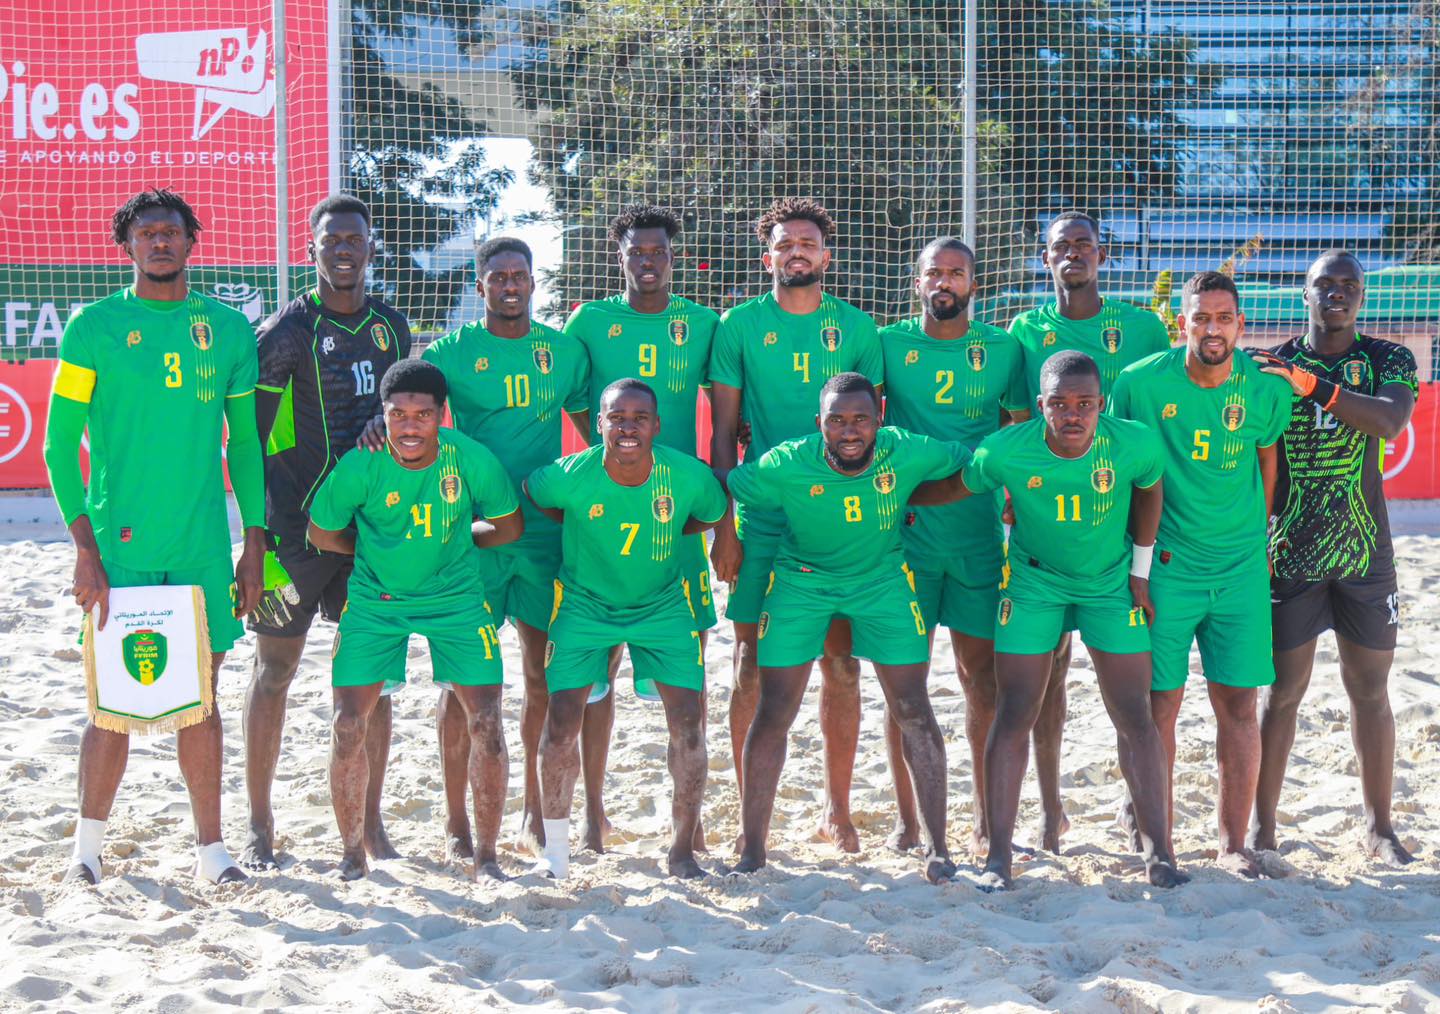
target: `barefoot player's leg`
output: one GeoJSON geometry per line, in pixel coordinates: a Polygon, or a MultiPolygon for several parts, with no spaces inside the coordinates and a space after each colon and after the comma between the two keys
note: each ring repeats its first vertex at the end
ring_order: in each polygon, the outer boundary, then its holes
{"type": "Polygon", "coordinates": [[[859,838],[850,816],[849,799],[860,726],[859,661],[852,655],[849,623],[836,619],[827,635],[819,666],[822,678],[819,696],[819,710],[825,770],[825,809],[818,828],[819,835],[845,853],[859,852],[859,838]]]}
{"type": "Polygon", "coordinates": [[[366,685],[337,685],[334,689],[334,716],[332,720],[330,783],[332,802],[342,843],[342,856],[338,874],[345,880],[360,879],[369,872],[363,842],[365,797],[369,776],[368,760],[365,751],[368,722],[383,688],[383,680],[366,685]]]}

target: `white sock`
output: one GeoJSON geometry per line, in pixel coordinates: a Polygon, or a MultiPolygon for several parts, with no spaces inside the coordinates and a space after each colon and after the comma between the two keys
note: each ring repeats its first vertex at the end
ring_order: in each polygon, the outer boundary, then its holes
{"type": "Polygon", "coordinates": [[[102,871],[101,858],[103,840],[107,825],[107,821],[79,817],[75,831],[72,854],[72,864],[81,863],[91,871],[98,883],[102,871]]]}
{"type": "Polygon", "coordinates": [[[541,865],[557,879],[563,879],[568,876],[569,842],[569,818],[551,819],[541,818],[545,836],[545,843],[541,861],[541,865]]]}
{"type": "Polygon", "coordinates": [[[196,864],[195,875],[216,884],[221,874],[236,864],[223,843],[223,840],[204,845],[196,845],[196,864]]]}

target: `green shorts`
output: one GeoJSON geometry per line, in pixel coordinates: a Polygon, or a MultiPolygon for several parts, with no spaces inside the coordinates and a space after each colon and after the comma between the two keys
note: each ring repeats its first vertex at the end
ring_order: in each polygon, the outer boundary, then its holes
{"type": "Polygon", "coordinates": [[[777,570],[758,622],[758,665],[765,667],[783,667],[809,662],[821,655],[827,631],[835,618],[849,620],[853,642],[853,655],[879,664],[903,665],[927,662],[931,656],[926,625],[916,596],[914,583],[907,564],[877,566],[874,577],[848,588],[837,588],[835,578],[791,569],[777,570]]]}
{"type": "Polygon", "coordinates": [[[968,586],[954,573],[913,569],[916,595],[927,626],[932,629],[943,626],[968,636],[990,640],[994,638],[994,619],[1000,596],[999,586],[1000,574],[998,568],[994,580],[979,586],[968,586]]]}
{"type": "Polygon", "coordinates": [[[774,564],[783,534],[752,529],[742,539],[743,555],[741,567],[736,582],[731,586],[726,607],[726,619],[733,623],[755,623],[759,621],[771,583],[774,564]]]}
{"type": "Polygon", "coordinates": [[[134,570],[121,565],[102,560],[111,587],[199,585],[203,591],[207,624],[211,651],[215,653],[228,651],[244,631],[243,623],[235,617],[237,598],[233,564],[226,556],[209,565],[165,571],[134,570]]]}
{"type": "Polygon", "coordinates": [[[428,639],[435,682],[480,686],[501,685],[504,675],[495,618],[478,595],[470,598],[447,596],[442,600],[392,600],[358,599],[352,595],[341,617],[332,652],[332,686],[367,686],[384,682],[387,692],[405,683],[409,636],[416,633],[428,639]]]}
{"type": "Polygon", "coordinates": [[[1047,654],[1053,652],[1063,633],[1077,629],[1088,648],[1115,654],[1136,654],[1150,651],[1150,629],[1144,611],[1134,607],[1127,581],[1111,593],[1078,596],[1066,593],[1063,597],[1046,581],[1026,580],[1024,567],[1016,567],[997,605],[994,633],[995,652],[1014,654],[1047,654]]]}
{"type": "Polygon", "coordinates": [[[553,541],[547,540],[481,551],[479,568],[486,592],[486,599],[494,616],[500,622],[517,620],[542,631],[546,629],[553,603],[553,589],[561,564],[561,550],[558,536],[553,541]]]}
{"type": "Polygon", "coordinates": [[[683,574],[689,585],[689,598],[695,612],[695,629],[702,631],[708,630],[717,625],[717,616],[714,604],[712,580],[706,539],[704,533],[696,533],[685,537],[681,549],[683,574]]]}
{"type": "MultiPolygon", "coordinates": [[[[609,654],[616,645],[627,644],[633,669],[636,695],[649,699],[657,698],[656,683],[703,692],[705,671],[696,619],[683,584],[672,593],[640,606],[620,608],[601,602],[583,591],[555,580],[553,587],[553,615],[545,651],[546,684],[550,692],[609,684],[609,654]]],[[[591,699],[604,698],[597,688],[591,699]]]]}
{"type": "Polygon", "coordinates": [[[1169,573],[1158,560],[1152,569],[1150,588],[1156,614],[1151,633],[1153,664],[1152,691],[1172,691],[1184,686],[1188,677],[1191,642],[1198,643],[1205,678],[1212,682],[1235,687],[1266,687],[1275,681],[1272,647],[1272,622],[1269,575],[1266,569],[1210,581],[1169,573]]]}

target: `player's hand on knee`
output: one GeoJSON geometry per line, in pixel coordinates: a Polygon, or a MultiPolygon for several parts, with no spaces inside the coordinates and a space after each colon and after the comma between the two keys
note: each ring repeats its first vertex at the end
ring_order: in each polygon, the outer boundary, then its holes
{"type": "Polygon", "coordinates": [[[386,433],[383,414],[378,414],[368,422],[357,439],[356,447],[374,452],[382,449],[386,446],[386,433]]]}
{"type": "Polygon", "coordinates": [[[74,570],[72,591],[78,604],[86,614],[98,605],[99,611],[97,629],[103,629],[108,619],[108,602],[110,583],[103,564],[97,555],[89,553],[78,553],[74,570]]]}
{"type": "Polygon", "coordinates": [[[1131,575],[1130,580],[1130,585],[1133,603],[1136,608],[1143,610],[1148,622],[1153,623],[1155,612],[1149,589],[1150,584],[1148,579],[1131,575]]]}
{"type": "Polygon", "coordinates": [[[258,528],[247,529],[244,548],[235,569],[236,597],[235,616],[243,619],[255,609],[263,592],[265,546],[263,530],[258,528]]]}

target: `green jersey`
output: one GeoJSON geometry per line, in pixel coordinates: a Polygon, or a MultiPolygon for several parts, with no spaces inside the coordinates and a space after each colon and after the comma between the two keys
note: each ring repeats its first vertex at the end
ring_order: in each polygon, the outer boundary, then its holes
{"type": "Polygon", "coordinates": [[[192,290],[183,301],[147,301],[128,288],[83,308],[70,319],[62,336],[55,393],[88,404],[90,471],[86,507],[103,560],[133,569],[155,571],[187,568],[231,554],[221,451],[226,399],[252,394],[258,374],[255,334],[243,314],[192,290]]]}
{"type": "MultiPolygon", "coordinates": [[[[529,334],[521,339],[496,338],[478,322],[473,322],[427,346],[421,356],[443,370],[449,390],[449,404],[456,429],[490,449],[501,462],[516,488],[536,469],[557,459],[561,454],[564,411],[583,412],[589,404],[589,367],[584,350],[577,341],[539,322],[532,322],[529,334]]],[[[559,528],[527,503],[522,503],[526,531],[519,542],[504,548],[513,550],[539,542],[559,543],[559,528]]]]}
{"type": "MultiPolygon", "coordinates": [[[[836,472],[825,459],[822,433],[786,441],[729,473],[730,493],[743,505],[783,515],[786,528],[777,556],[775,568],[814,572],[843,581],[867,581],[887,565],[899,566],[904,562],[899,531],[909,497],[921,482],[953,475],[970,459],[968,447],[886,426],[878,429],[873,460],[865,470],[854,477],[836,472]]],[[[837,594],[849,590],[837,585],[837,594]]]]}
{"type": "Polygon", "coordinates": [[[983,440],[962,479],[973,493],[985,493],[1003,487],[1009,490],[1016,519],[1011,535],[1009,558],[1013,576],[1028,566],[1059,576],[1060,589],[1071,588],[1078,597],[1110,592],[1126,584],[1130,561],[1128,528],[1132,487],[1150,488],[1163,476],[1165,455],[1156,436],[1141,423],[1100,415],[1090,449],[1075,459],[1055,455],[1045,440],[1046,422],[1038,418],[999,431],[983,440]]]}
{"type": "Polygon", "coordinates": [[[515,488],[497,457],[484,446],[450,429],[440,428],[438,458],[425,469],[409,469],[397,462],[391,453],[352,449],[340,460],[314,497],[309,518],[319,528],[339,532],[354,523],[357,532],[354,569],[349,584],[349,598],[433,602],[453,599],[482,600],[485,593],[478,567],[479,553],[472,540],[471,521],[478,517],[493,519],[511,514],[519,508],[515,488]]]}
{"type": "Polygon", "coordinates": [[[1165,454],[1165,500],[1157,541],[1158,563],[1173,573],[1206,581],[1265,566],[1268,519],[1256,448],[1274,445],[1289,423],[1293,393],[1284,379],[1262,373],[1249,356],[1236,350],[1229,379],[1215,388],[1200,388],[1186,373],[1186,348],[1178,347],[1127,366],[1115,384],[1108,407],[1114,415],[1144,423],[1159,440],[1165,454]]]}
{"type": "Polygon", "coordinates": [[[686,578],[682,530],[691,517],[705,524],[719,521],[725,514],[729,500],[708,465],[693,456],[658,444],[653,447],[653,464],[648,481],[636,487],[615,483],[603,466],[604,448],[598,445],[565,457],[536,471],[527,481],[528,495],[539,505],[564,511],[561,581],[612,607],[625,608],[639,606],[673,594],[686,578]]]}
{"type": "Polygon", "coordinates": [[[626,377],[640,378],[655,390],[662,427],[659,442],[695,456],[697,440],[697,402],[700,387],[708,385],[711,347],[720,317],[714,312],[682,297],[672,296],[664,313],[643,313],[632,309],[623,293],[580,305],[571,315],[564,328],[565,334],[579,341],[588,355],[590,371],[589,411],[592,428],[598,425],[600,395],[608,384],[626,377]]]}
{"type": "Polygon", "coordinates": [[[1149,310],[1117,300],[1104,299],[1099,313],[1091,318],[1076,320],[1061,316],[1057,302],[1053,301],[1018,315],[1008,329],[1024,346],[1028,396],[1025,407],[1033,412],[1039,391],[1039,375],[1044,362],[1057,351],[1080,350],[1096,361],[1101,373],[1101,393],[1107,397],[1120,372],[1131,364],[1170,347],[1169,331],[1158,316],[1149,310]]]}
{"type": "MultiPolygon", "coordinates": [[[[997,327],[973,321],[965,337],[954,340],[934,339],[925,333],[919,316],[882,329],[879,335],[883,352],[887,423],[913,432],[974,447],[1000,427],[1002,410],[1027,406],[1023,351],[1017,339],[997,327]]],[[[999,570],[1002,538],[999,515],[1001,493],[988,497],[974,497],[949,505],[908,509],[903,530],[903,546],[912,565],[923,570],[941,570],[946,563],[977,571],[977,581],[999,570]]]]}

